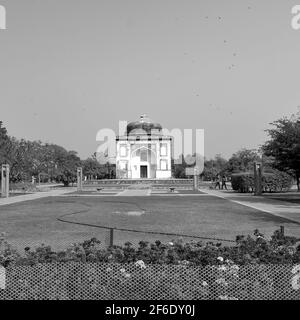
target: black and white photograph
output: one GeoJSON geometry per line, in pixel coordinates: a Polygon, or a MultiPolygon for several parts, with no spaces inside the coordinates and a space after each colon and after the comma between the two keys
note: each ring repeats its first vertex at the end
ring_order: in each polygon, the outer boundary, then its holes
{"type": "Polygon", "coordinates": [[[240,300],[300,300],[300,1],[292,0],[6,0],[0,1],[0,301],[23,300],[98,301],[98,315],[103,319],[160,318],[176,317],[199,319],[203,301],[240,300]]]}

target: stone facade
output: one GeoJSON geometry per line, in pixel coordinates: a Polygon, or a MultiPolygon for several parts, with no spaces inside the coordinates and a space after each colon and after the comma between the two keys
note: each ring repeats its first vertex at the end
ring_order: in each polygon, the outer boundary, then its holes
{"type": "Polygon", "coordinates": [[[152,123],[145,115],[141,116],[140,121],[129,123],[127,127],[127,135],[117,137],[116,142],[116,179],[146,179],[148,178],[157,179],[171,178],[172,176],[171,166],[172,150],[172,138],[169,136],[163,136],[161,125],[152,123]]]}

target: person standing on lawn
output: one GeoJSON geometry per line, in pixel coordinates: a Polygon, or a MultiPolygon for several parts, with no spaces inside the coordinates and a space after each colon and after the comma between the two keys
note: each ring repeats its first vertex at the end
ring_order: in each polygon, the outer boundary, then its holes
{"type": "Polygon", "coordinates": [[[224,188],[227,190],[226,180],[227,180],[224,174],[222,177],[222,182],[221,189],[225,189],[224,188]]]}
{"type": "Polygon", "coordinates": [[[219,190],[221,185],[220,184],[221,181],[219,173],[216,178],[216,180],[215,189],[217,189],[217,186],[219,190]]]}

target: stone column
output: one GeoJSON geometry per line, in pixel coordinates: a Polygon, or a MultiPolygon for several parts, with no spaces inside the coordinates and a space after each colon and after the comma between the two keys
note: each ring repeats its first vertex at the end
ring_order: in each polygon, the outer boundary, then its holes
{"type": "Polygon", "coordinates": [[[193,186],[194,190],[198,190],[198,186],[199,178],[197,169],[195,166],[194,170],[193,181],[194,182],[193,186]]]}
{"type": "Polygon", "coordinates": [[[1,197],[9,198],[9,165],[7,164],[3,164],[1,168],[1,197]]]}
{"type": "Polygon", "coordinates": [[[77,191],[82,191],[82,187],[83,177],[82,167],[78,167],[80,168],[77,168],[77,191]]]}

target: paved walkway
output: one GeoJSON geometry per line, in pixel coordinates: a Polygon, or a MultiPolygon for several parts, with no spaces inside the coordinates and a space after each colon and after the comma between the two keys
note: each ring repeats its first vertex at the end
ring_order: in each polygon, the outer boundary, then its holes
{"type": "Polygon", "coordinates": [[[137,183],[129,186],[124,190],[115,195],[118,196],[150,196],[151,194],[151,185],[149,184],[141,184],[137,183]]]}
{"type": "Polygon", "coordinates": [[[47,197],[55,196],[59,196],[68,193],[73,192],[77,189],[75,188],[64,188],[60,189],[54,189],[49,191],[33,193],[31,194],[27,194],[14,196],[7,198],[0,198],[0,206],[8,205],[25,201],[29,201],[47,197]]]}
{"type": "Polygon", "coordinates": [[[118,196],[150,196],[151,194],[151,189],[143,189],[139,190],[131,189],[127,189],[115,195],[118,196]]]}
{"type": "Polygon", "coordinates": [[[264,212],[277,216],[288,219],[294,222],[300,223],[300,204],[284,201],[273,199],[267,196],[254,196],[251,194],[243,194],[235,193],[231,191],[222,191],[216,190],[204,189],[199,191],[201,191],[211,195],[225,199],[241,205],[253,208],[258,210],[264,212]]]}
{"type": "Polygon", "coordinates": [[[47,189],[61,187],[64,185],[61,183],[49,183],[47,184],[36,184],[35,186],[39,189],[47,189]]]}

